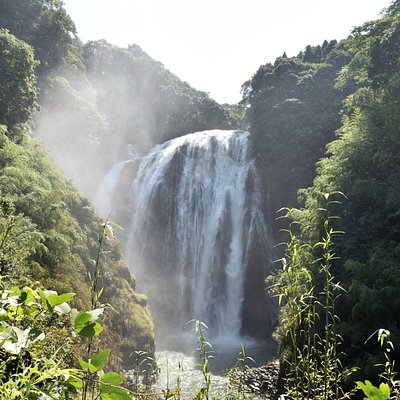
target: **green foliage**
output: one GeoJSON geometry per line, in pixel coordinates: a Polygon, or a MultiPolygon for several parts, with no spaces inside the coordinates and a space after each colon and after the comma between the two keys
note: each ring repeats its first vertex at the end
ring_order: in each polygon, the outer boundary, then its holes
{"type": "Polygon", "coordinates": [[[103,328],[96,322],[103,309],[86,312],[79,312],[71,309],[67,302],[75,296],[72,292],[59,295],[53,291],[39,289],[35,290],[29,287],[20,288],[16,287],[7,288],[2,279],[0,286],[0,350],[0,396],[7,399],[40,399],[44,398],[59,399],[68,399],[70,394],[79,393],[82,387],[82,400],[86,399],[88,393],[92,393],[92,398],[97,393],[99,399],[106,400],[111,398],[123,400],[131,398],[127,390],[121,387],[123,380],[117,372],[104,372],[105,365],[110,355],[110,350],[106,349],[99,353],[92,353],[87,361],[81,358],[78,359],[81,369],[62,368],[63,358],[59,348],[48,359],[43,353],[39,347],[35,346],[35,342],[48,340],[45,334],[53,328],[55,318],[71,313],[74,331],[79,335],[86,338],[92,338],[98,335],[103,328]]]}
{"type": "Polygon", "coordinates": [[[252,398],[246,392],[246,385],[245,381],[246,371],[250,368],[248,362],[255,363],[254,358],[247,356],[245,348],[242,342],[240,352],[237,361],[236,365],[231,368],[228,373],[229,382],[228,393],[228,398],[234,398],[241,399],[252,398]]]}
{"type": "MultiPolygon", "coordinates": [[[[96,308],[103,291],[98,285],[100,274],[100,263],[104,242],[107,237],[106,229],[109,225],[104,222],[100,236],[94,276],[91,280],[91,309],[85,313],[71,308],[68,303],[75,297],[74,293],[59,294],[52,290],[33,289],[27,286],[22,289],[5,283],[5,278],[0,275],[0,394],[6,399],[69,399],[71,394],[78,394],[84,400],[97,398],[103,400],[111,399],[122,400],[131,398],[128,391],[120,386],[124,380],[117,372],[105,372],[104,367],[110,355],[109,348],[95,354],[92,350],[95,338],[104,330],[98,321],[105,307],[96,308]],[[53,352],[48,359],[41,347],[35,347],[36,342],[47,340],[46,333],[54,329],[54,320],[63,315],[70,315],[74,332],[87,340],[87,358],[78,358],[81,369],[64,369],[60,367],[67,353],[61,351],[62,347],[53,352]]],[[[0,249],[3,250],[6,242],[12,238],[13,225],[10,223],[6,230],[7,235],[0,243],[0,249]]],[[[52,339],[60,340],[60,336],[52,339]]]]}
{"type": "Polygon", "coordinates": [[[96,396],[103,400],[112,399],[117,399],[122,400],[131,398],[128,393],[128,391],[120,386],[124,380],[117,372],[108,372],[104,373],[103,369],[111,351],[107,348],[99,353],[92,352],[95,345],[94,341],[103,330],[102,326],[99,322],[104,310],[104,306],[98,302],[103,293],[103,289],[99,285],[100,275],[104,272],[101,268],[101,259],[104,254],[103,249],[106,241],[109,237],[109,233],[113,237],[110,222],[103,222],[101,231],[98,242],[97,256],[94,265],[94,271],[88,274],[90,282],[91,306],[90,311],[85,312],[72,310],[71,315],[72,323],[76,332],[87,340],[86,353],[86,359],[80,358],[78,360],[81,367],[84,372],[82,392],[82,400],[88,399],[90,394],[92,399],[96,396]]]}
{"type": "Polygon", "coordinates": [[[311,229],[317,236],[321,220],[319,209],[322,203],[318,192],[343,191],[349,198],[338,211],[337,215],[341,217],[340,226],[346,233],[346,239],[337,239],[337,249],[342,258],[335,268],[335,274],[348,293],[339,300],[337,311],[341,321],[337,328],[343,338],[347,364],[360,367],[372,382],[377,378],[374,366],[382,358],[378,344],[368,342],[366,352],[363,343],[372,330],[379,330],[383,325],[391,331],[394,343],[398,348],[400,335],[398,325],[400,309],[399,284],[400,261],[399,254],[399,215],[400,203],[398,193],[400,189],[400,143],[399,139],[400,113],[398,94],[400,90],[400,61],[398,47],[389,43],[397,43],[400,22],[398,2],[395,2],[382,18],[355,31],[351,40],[354,59],[343,71],[342,78],[349,82],[357,76],[365,87],[359,89],[346,99],[343,111],[343,125],[338,131],[338,138],[328,146],[329,158],[322,159],[318,166],[318,174],[313,187],[303,192],[310,220],[311,229]]]}
{"type": "MultiPolygon", "coordinates": [[[[21,281],[22,277],[41,282],[44,286],[51,287],[59,293],[69,291],[76,293],[73,303],[76,308],[88,309],[91,303],[90,292],[90,283],[87,277],[87,272],[93,273],[93,259],[97,258],[98,244],[98,228],[101,222],[86,199],[79,195],[56,168],[47,155],[38,145],[30,141],[25,132],[21,133],[22,143],[18,145],[3,134],[1,138],[0,159],[0,191],[1,195],[0,210],[0,243],[5,242],[0,251],[0,266],[3,272],[13,276],[16,281],[21,281]]],[[[153,324],[145,298],[136,297],[133,280],[122,257],[115,239],[111,238],[104,245],[104,254],[101,261],[104,274],[98,281],[98,288],[104,288],[104,301],[114,305],[114,310],[108,310],[109,317],[104,327],[107,346],[116,350],[113,355],[121,357],[124,352],[123,362],[129,362],[128,355],[134,350],[141,349],[152,353],[154,348],[153,324]]],[[[93,324],[93,330],[98,331],[97,325],[93,324]]],[[[121,363],[115,359],[113,363],[121,363]]]]}
{"type": "MultiPolygon", "coordinates": [[[[335,329],[342,339],[345,356],[343,360],[345,368],[359,367],[359,371],[352,375],[357,379],[369,378],[374,386],[377,381],[376,364],[386,362],[377,343],[364,343],[371,331],[386,327],[391,331],[394,344],[398,347],[400,338],[399,324],[400,302],[399,292],[400,250],[399,209],[400,171],[399,110],[400,76],[400,2],[395,0],[381,18],[354,29],[350,37],[341,43],[325,42],[322,46],[308,47],[295,58],[279,57],[275,63],[262,66],[252,79],[244,85],[244,103],[249,108],[248,115],[257,162],[266,187],[267,211],[271,214],[283,204],[294,205],[296,200],[296,192],[299,187],[314,184],[311,188],[299,191],[299,197],[307,206],[301,213],[295,212],[295,218],[301,220],[301,234],[306,236],[306,242],[316,243],[325,234],[324,219],[325,198],[320,193],[343,192],[349,199],[333,213],[341,218],[334,224],[347,235],[335,239],[335,251],[342,256],[332,264],[332,272],[346,291],[335,302],[335,313],[338,317],[335,329]],[[314,163],[323,156],[327,142],[327,156],[317,163],[317,176],[315,176],[314,163]]],[[[317,296],[306,272],[300,269],[292,289],[310,295],[309,300],[317,296]]],[[[314,250],[298,245],[299,265],[310,265],[314,250]]],[[[285,322],[290,315],[289,308],[285,306],[279,331],[281,338],[286,337],[285,322]]],[[[318,290],[323,290],[317,276],[311,275],[317,282],[318,290]]],[[[303,298],[294,291],[293,298],[300,302],[303,298]]],[[[319,322],[317,332],[323,333],[319,322]]],[[[391,361],[397,356],[391,354],[391,361]]]]}
{"type": "Polygon", "coordinates": [[[342,289],[332,275],[333,264],[336,260],[332,238],[342,233],[333,229],[332,222],[333,218],[329,213],[328,208],[337,201],[331,196],[325,194],[326,208],[321,210],[325,216],[321,241],[310,242],[306,235],[300,210],[286,209],[284,217],[291,220],[290,228],[287,232],[289,236],[286,246],[285,256],[282,260],[282,268],[275,277],[271,278],[272,284],[270,288],[281,304],[280,323],[276,336],[281,346],[281,360],[285,371],[284,384],[285,395],[291,399],[344,399],[349,397],[349,393],[344,393],[341,386],[345,377],[340,358],[339,346],[341,341],[336,329],[337,320],[336,303],[342,289]]]}
{"type": "Polygon", "coordinates": [[[377,333],[378,342],[383,350],[385,361],[384,365],[378,365],[375,367],[384,367],[384,371],[380,375],[380,379],[386,382],[381,382],[379,388],[372,385],[370,381],[366,380],[364,384],[360,381],[356,382],[358,388],[362,390],[367,397],[363,399],[379,399],[387,400],[385,399],[397,400],[400,395],[400,381],[396,380],[395,363],[391,358],[391,354],[394,350],[394,346],[390,339],[390,332],[385,329],[380,329],[366,340],[368,341],[377,333]]]}
{"type": "Polygon", "coordinates": [[[248,109],[248,117],[256,162],[261,173],[272,221],[275,211],[284,205],[292,206],[296,204],[296,193],[299,188],[310,185],[315,175],[315,164],[324,154],[326,144],[333,140],[335,131],[340,125],[340,113],[342,101],[352,88],[340,91],[335,88],[335,79],[342,66],[349,61],[350,55],[345,42],[330,41],[316,47],[308,46],[305,51],[293,58],[281,57],[276,59],[275,63],[261,66],[252,79],[243,85],[243,103],[248,109]]]}
{"type": "Polygon", "coordinates": [[[118,48],[102,40],[94,42],[88,42],[84,47],[84,58],[88,78],[97,91],[97,100],[99,109],[106,117],[112,128],[111,135],[105,143],[108,150],[110,142],[114,146],[127,143],[136,144],[141,148],[145,149],[153,145],[178,136],[200,130],[231,127],[235,124],[228,113],[205,93],[197,91],[168,71],[158,62],[149,57],[139,46],[131,45],[126,49],[118,48]]]}
{"type": "Polygon", "coordinates": [[[30,44],[35,49],[35,56],[40,62],[38,70],[41,75],[45,75],[54,69],[67,64],[72,65],[76,68],[82,68],[82,62],[80,58],[78,43],[75,26],[65,9],[61,0],[12,0],[14,1],[0,0],[0,27],[8,29],[18,38],[30,44]]]}
{"type": "Polygon", "coordinates": [[[11,34],[8,30],[0,29],[0,123],[12,127],[18,123],[26,122],[37,105],[36,100],[37,95],[36,86],[35,68],[37,63],[34,59],[33,51],[31,47],[11,34]]]}
{"type": "Polygon", "coordinates": [[[210,354],[211,344],[205,340],[204,330],[209,328],[202,321],[196,320],[191,322],[195,323],[194,324],[194,331],[198,335],[197,339],[198,343],[198,349],[200,361],[199,365],[201,369],[204,381],[203,385],[200,389],[195,396],[196,400],[204,399],[208,400],[211,382],[211,374],[209,368],[209,361],[212,357],[210,354]]]}
{"type": "Polygon", "coordinates": [[[365,86],[370,86],[375,89],[385,85],[393,76],[398,74],[397,68],[400,51],[399,40],[400,36],[399,21],[399,2],[394,0],[383,17],[375,21],[371,21],[353,30],[353,34],[348,41],[349,47],[352,53],[352,60],[341,72],[338,82],[339,86],[344,86],[356,82],[365,86]]]}
{"type": "MultiPolygon", "coordinates": [[[[48,331],[55,330],[55,323],[71,310],[67,303],[74,295],[70,293],[59,295],[53,291],[36,290],[29,287],[20,288],[15,286],[9,286],[4,277],[1,277],[0,286],[0,344],[0,394],[2,398],[11,399],[39,399],[46,395],[52,398],[64,398],[65,393],[69,391],[69,384],[78,380],[78,371],[74,369],[67,369],[62,367],[62,356],[66,356],[72,345],[66,339],[63,344],[64,352],[59,347],[49,358],[43,350],[47,346],[52,347],[51,336],[46,335],[48,331]]],[[[58,340],[62,338],[61,331],[57,330],[59,335],[58,340]]]]}
{"type": "Polygon", "coordinates": [[[384,383],[380,384],[379,388],[373,386],[370,381],[366,380],[365,383],[359,382],[357,382],[357,386],[363,391],[366,396],[363,400],[388,400],[390,397],[390,389],[388,385],[384,383]]]}

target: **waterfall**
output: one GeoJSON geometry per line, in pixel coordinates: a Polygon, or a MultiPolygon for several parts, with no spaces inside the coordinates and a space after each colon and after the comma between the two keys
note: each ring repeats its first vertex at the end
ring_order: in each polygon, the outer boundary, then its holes
{"type": "Polygon", "coordinates": [[[233,337],[252,330],[247,328],[249,324],[256,326],[259,322],[251,314],[268,312],[259,305],[265,303],[265,298],[261,299],[258,304],[246,302],[246,296],[253,300],[255,291],[264,296],[264,280],[270,255],[268,235],[262,212],[258,178],[253,161],[248,157],[248,132],[214,130],[191,134],[171,140],[152,149],[149,154],[141,159],[139,169],[130,189],[132,215],[126,249],[129,264],[138,277],[138,285],[148,294],[152,312],[157,325],[171,333],[183,326],[188,320],[199,319],[205,322],[216,335],[233,337]]]}
{"type": "Polygon", "coordinates": [[[93,201],[96,209],[103,218],[108,218],[114,210],[114,198],[122,172],[125,166],[140,159],[140,155],[135,145],[127,144],[127,154],[129,158],[124,161],[120,161],[114,164],[104,177],[95,194],[93,201]]]}
{"type": "Polygon", "coordinates": [[[110,170],[103,179],[93,199],[93,202],[96,208],[96,209],[103,218],[107,218],[112,213],[113,209],[113,197],[121,174],[124,167],[130,160],[125,161],[121,161],[113,165],[110,170]]]}

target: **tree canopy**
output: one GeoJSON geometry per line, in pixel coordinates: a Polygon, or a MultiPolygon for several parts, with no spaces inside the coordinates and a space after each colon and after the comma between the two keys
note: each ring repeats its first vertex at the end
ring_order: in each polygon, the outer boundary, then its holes
{"type": "Polygon", "coordinates": [[[28,44],[18,39],[8,31],[4,29],[0,29],[0,124],[6,125],[11,127],[18,123],[22,123],[27,121],[36,107],[37,94],[35,68],[38,64],[34,59],[33,50],[28,44]]]}
{"type": "Polygon", "coordinates": [[[289,58],[285,56],[276,59],[275,63],[261,66],[252,79],[243,85],[243,103],[248,109],[248,117],[256,160],[267,191],[273,195],[268,195],[272,221],[275,211],[284,205],[296,205],[296,193],[299,188],[310,185],[315,175],[315,164],[324,154],[326,144],[333,140],[335,131],[340,125],[340,111],[343,100],[350,89],[340,91],[335,88],[335,79],[340,70],[350,59],[347,42],[325,41],[323,45],[314,47],[309,46],[295,57],[289,58]]]}
{"type": "MultiPolygon", "coordinates": [[[[22,285],[36,281],[47,287],[60,292],[74,291],[76,295],[75,307],[90,309],[90,285],[88,273],[93,273],[93,263],[98,247],[98,236],[102,228],[102,221],[96,213],[88,200],[78,193],[71,183],[67,181],[43,148],[32,139],[29,121],[36,108],[37,91],[35,69],[34,49],[5,29],[0,29],[0,239],[2,245],[0,251],[0,275],[6,274],[12,281],[22,285]]],[[[106,244],[102,258],[102,282],[104,301],[113,305],[113,310],[107,318],[105,341],[115,352],[115,361],[122,357],[124,363],[129,363],[129,354],[136,350],[148,351],[151,355],[154,350],[154,331],[146,297],[135,292],[135,278],[129,271],[116,240],[110,240],[106,244]]],[[[69,90],[69,103],[75,103],[74,91],[65,79],[54,76],[47,81],[64,89],[64,93],[69,90]]],[[[62,4],[57,1],[27,2],[26,7],[40,4],[47,7],[50,14],[60,9],[62,4]]],[[[24,2],[0,2],[1,7],[10,6],[13,12],[24,2]]],[[[89,119],[93,104],[86,104],[83,114],[89,119]]]]}
{"type": "Polygon", "coordinates": [[[0,0],[0,27],[7,28],[14,35],[32,46],[35,52],[35,56],[40,62],[38,69],[39,75],[44,75],[49,73],[53,70],[66,64],[73,65],[78,68],[82,67],[79,52],[79,40],[77,39],[75,26],[72,20],[66,11],[61,0],[0,0]]]}
{"type": "Polygon", "coordinates": [[[400,340],[399,322],[400,304],[399,284],[400,262],[400,160],[400,106],[398,101],[400,90],[400,50],[399,44],[400,24],[400,2],[395,2],[381,19],[355,29],[349,44],[353,55],[352,61],[342,70],[341,84],[347,84],[356,78],[362,86],[346,99],[343,110],[343,123],[337,133],[338,138],[328,146],[329,157],[322,159],[318,166],[318,174],[313,187],[303,192],[309,217],[314,223],[314,228],[318,227],[318,209],[321,203],[319,193],[339,191],[344,192],[349,199],[334,211],[341,218],[340,226],[346,233],[337,244],[337,251],[341,257],[336,266],[336,275],[349,293],[341,297],[340,316],[341,320],[340,331],[347,345],[348,360],[372,375],[377,358],[377,349],[371,343],[365,350],[364,341],[373,331],[385,327],[391,331],[394,342],[398,347],[400,340]]]}

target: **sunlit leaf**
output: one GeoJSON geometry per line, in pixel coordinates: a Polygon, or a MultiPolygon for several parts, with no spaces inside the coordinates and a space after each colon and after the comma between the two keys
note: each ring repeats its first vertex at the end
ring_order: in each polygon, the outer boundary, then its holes
{"type": "Polygon", "coordinates": [[[96,367],[96,371],[99,371],[103,369],[106,361],[108,360],[111,351],[110,349],[106,349],[101,352],[102,353],[94,354],[92,356],[90,362],[92,365],[96,367]]]}

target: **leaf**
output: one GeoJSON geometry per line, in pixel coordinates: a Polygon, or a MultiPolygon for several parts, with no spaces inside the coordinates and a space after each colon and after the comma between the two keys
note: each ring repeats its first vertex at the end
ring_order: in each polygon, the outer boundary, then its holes
{"type": "Polygon", "coordinates": [[[2,348],[7,351],[11,352],[13,354],[19,354],[23,350],[29,348],[31,344],[32,344],[39,340],[44,340],[45,335],[40,329],[34,328],[28,328],[23,330],[15,326],[7,328],[1,332],[1,337],[5,339],[2,344],[2,348]]]}
{"type": "Polygon", "coordinates": [[[93,323],[91,323],[85,326],[77,332],[80,336],[87,337],[91,337],[98,336],[103,330],[102,326],[99,323],[95,322],[93,323]]]}
{"type": "Polygon", "coordinates": [[[95,366],[88,362],[83,360],[82,358],[79,358],[78,361],[80,365],[82,370],[85,371],[93,373],[97,372],[97,370],[95,366]]]}
{"type": "Polygon", "coordinates": [[[23,303],[27,304],[33,301],[34,301],[34,294],[32,289],[28,287],[26,287],[21,291],[19,299],[21,303],[23,303]]]}
{"type": "Polygon", "coordinates": [[[100,309],[91,310],[93,311],[83,312],[84,311],[78,312],[76,309],[72,310],[71,315],[73,323],[75,329],[78,329],[83,327],[98,320],[99,316],[103,313],[104,309],[102,308],[98,308],[100,309]]]}
{"type": "Polygon", "coordinates": [[[59,295],[57,294],[51,294],[48,296],[46,296],[47,299],[53,307],[60,305],[67,302],[71,301],[75,295],[75,293],[66,293],[64,294],[59,295]]]}
{"type": "Polygon", "coordinates": [[[68,303],[66,303],[66,302],[56,306],[54,309],[55,312],[59,314],[66,314],[70,313],[71,309],[71,308],[68,303]]]}
{"type": "Polygon", "coordinates": [[[390,388],[387,384],[383,383],[381,383],[379,388],[373,386],[371,382],[367,380],[366,379],[365,383],[358,381],[356,383],[358,387],[362,390],[367,397],[364,398],[364,400],[388,400],[390,397],[390,388]]]}
{"type": "Polygon", "coordinates": [[[60,314],[67,314],[71,311],[71,307],[66,303],[72,300],[76,293],[67,293],[59,295],[54,291],[47,290],[43,291],[39,290],[39,294],[41,298],[43,306],[50,311],[54,311],[60,314]]]}
{"type": "Polygon", "coordinates": [[[89,323],[92,321],[92,317],[89,313],[83,312],[79,312],[74,316],[73,317],[73,325],[76,331],[80,331],[82,329],[89,323]]]}
{"type": "Polygon", "coordinates": [[[69,306],[63,304],[71,300],[76,295],[73,293],[67,293],[59,295],[56,291],[48,290],[44,290],[39,289],[38,292],[42,302],[42,306],[47,310],[51,312],[55,311],[61,314],[67,313],[71,310],[69,306]]]}
{"type": "Polygon", "coordinates": [[[74,377],[70,377],[68,381],[68,384],[72,386],[73,388],[78,389],[82,388],[83,386],[82,380],[78,378],[74,377]]]}
{"type": "Polygon", "coordinates": [[[120,230],[123,231],[125,230],[123,227],[114,221],[108,221],[110,222],[108,223],[113,225],[120,230]]]}
{"type": "Polygon", "coordinates": [[[118,386],[123,382],[121,375],[115,372],[108,372],[102,376],[100,380],[102,383],[118,386]]]}
{"type": "Polygon", "coordinates": [[[30,344],[35,342],[39,340],[44,340],[45,336],[44,332],[41,330],[37,328],[31,328],[28,333],[28,340],[30,344]]]}
{"type": "MultiPolygon", "coordinates": [[[[53,311],[53,308],[51,304],[47,299],[46,295],[44,291],[40,289],[38,289],[38,292],[41,299],[43,308],[51,312],[53,311]]],[[[47,290],[46,292],[48,292],[47,290]]]]}
{"type": "Polygon", "coordinates": [[[105,363],[108,359],[111,351],[110,349],[106,349],[101,352],[102,353],[94,354],[92,356],[90,362],[92,365],[96,367],[96,372],[102,370],[104,367],[105,363]]]}
{"type": "Polygon", "coordinates": [[[380,392],[386,397],[383,398],[388,399],[390,398],[390,386],[385,383],[381,383],[379,387],[380,392]]]}
{"type": "Polygon", "coordinates": [[[104,308],[99,308],[88,312],[87,313],[91,315],[92,319],[92,321],[97,321],[100,316],[104,312],[104,308]]]}
{"type": "Polygon", "coordinates": [[[73,321],[73,325],[76,332],[81,336],[85,337],[89,337],[98,336],[102,332],[103,328],[99,323],[95,322],[105,309],[99,308],[101,309],[97,309],[87,312],[77,312],[76,310],[72,310],[71,315],[73,321]]]}
{"type": "Polygon", "coordinates": [[[100,398],[103,400],[131,400],[131,397],[126,389],[119,387],[123,380],[119,374],[115,372],[109,372],[105,374],[100,378],[100,398]]]}

